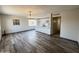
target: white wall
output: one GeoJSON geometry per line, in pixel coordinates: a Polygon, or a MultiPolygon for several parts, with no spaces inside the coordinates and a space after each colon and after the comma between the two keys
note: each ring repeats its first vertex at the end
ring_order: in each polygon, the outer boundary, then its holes
{"type": "Polygon", "coordinates": [[[4,15],[2,15],[2,33],[5,29],[6,33],[10,33],[22,31],[32,29],[34,27],[29,27],[28,25],[28,21],[26,17],[16,16],[4,15]],[[20,25],[13,25],[13,19],[17,19],[16,18],[20,19],[20,25]]]}
{"type": "Polygon", "coordinates": [[[79,30],[79,9],[74,9],[76,10],[64,11],[61,13],[61,32],[60,36],[65,38],[70,39],[75,41],[79,41],[79,32],[78,34],[79,30]]]}

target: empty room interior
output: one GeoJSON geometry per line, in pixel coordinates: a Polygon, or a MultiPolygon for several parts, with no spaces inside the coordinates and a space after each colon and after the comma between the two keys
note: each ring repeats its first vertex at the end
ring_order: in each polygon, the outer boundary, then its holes
{"type": "Polygon", "coordinates": [[[79,51],[79,5],[0,5],[0,53],[78,53],[79,51]]]}

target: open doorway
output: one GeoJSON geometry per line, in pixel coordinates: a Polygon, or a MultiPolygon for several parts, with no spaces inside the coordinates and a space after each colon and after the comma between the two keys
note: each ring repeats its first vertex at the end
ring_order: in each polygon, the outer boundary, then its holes
{"type": "Polygon", "coordinates": [[[53,17],[53,34],[55,35],[59,35],[60,37],[60,33],[61,21],[61,17],[53,17]]]}

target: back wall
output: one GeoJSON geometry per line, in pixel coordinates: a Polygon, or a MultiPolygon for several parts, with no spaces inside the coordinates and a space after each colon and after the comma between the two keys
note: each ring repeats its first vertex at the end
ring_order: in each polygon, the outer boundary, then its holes
{"type": "Polygon", "coordinates": [[[1,24],[2,22],[2,26],[1,30],[2,28],[2,33],[3,33],[5,29],[6,33],[12,33],[16,32],[23,31],[31,29],[33,29],[33,27],[29,27],[28,24],[28,19],[26,17],[18,16],[6,15],[0,15],[2,18],[1,24]],[[19,19],[20,21],[20,25],[13,25],[13,19],[19,19]]]}

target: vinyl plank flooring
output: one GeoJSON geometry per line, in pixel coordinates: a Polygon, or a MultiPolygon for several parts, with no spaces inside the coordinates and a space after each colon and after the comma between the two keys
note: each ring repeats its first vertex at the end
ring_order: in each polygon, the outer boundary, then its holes
{"type": "Polygon", "coordinates": [[[75,42],[60,38],[60,37],[56,35],[57,36],[51,36],[38,32],[34,30],[30,31],[22,32],[19,33],[9,34],[5,36],[4,35],[0,44],[0,52],[3,53],[78,53],[79,51],[79,47],[75,42]]]}

